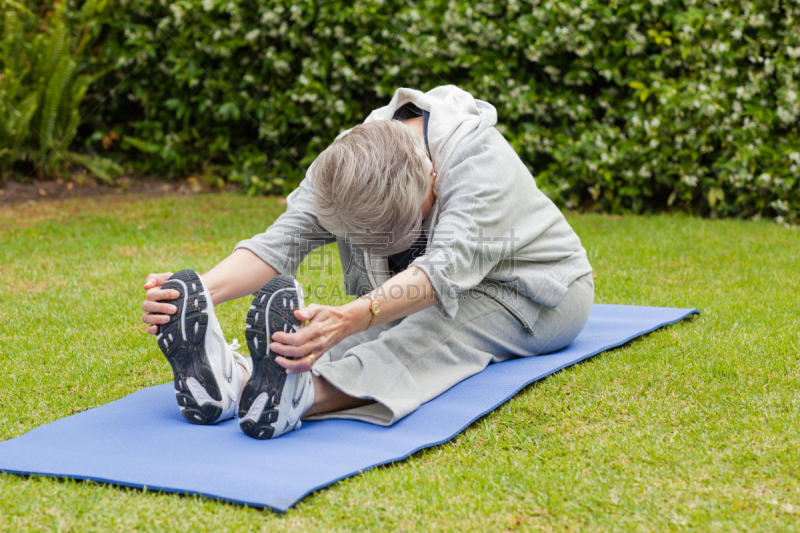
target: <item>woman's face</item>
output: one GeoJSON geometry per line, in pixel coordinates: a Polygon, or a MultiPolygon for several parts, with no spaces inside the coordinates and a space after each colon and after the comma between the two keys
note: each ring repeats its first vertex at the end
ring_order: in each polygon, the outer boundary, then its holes
{"type": "Polygon", "coordinates": [[[421,207],[423,219],[427,218],[429,216],[436,199],[434,191],[434,187],[436,176],[433,168],[431,168],[429,176],[429,184],[427,192],[421,207]]]}

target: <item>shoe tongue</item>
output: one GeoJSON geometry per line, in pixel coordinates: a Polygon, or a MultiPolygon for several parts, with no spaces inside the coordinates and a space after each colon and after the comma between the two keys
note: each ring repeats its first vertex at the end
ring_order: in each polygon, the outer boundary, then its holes
{"type": "Polygon", "coordinates": [[[235,362],[239,365],[243,366],[249,374],[253,374],[253,368],[252,359],[248,357],[242,355],[236,350],[242,347],[238,343],[237,339],[234,339],[233,343],[228,346],[232,354],[235,358],[235,362]]]}

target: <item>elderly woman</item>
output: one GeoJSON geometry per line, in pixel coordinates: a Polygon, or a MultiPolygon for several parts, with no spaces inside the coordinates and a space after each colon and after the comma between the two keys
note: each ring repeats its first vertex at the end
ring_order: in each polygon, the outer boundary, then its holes
{"type": "Polygon", "coordinates": [[[239,243],[233,253],[203,277],[188,269],[177,274],[155,274],[147,277],[143,319],[172,366],[179,407],[190,423],[215,423],[238,414],[242,431],[256,438],[274,438],[299,427],[302,419],[348,418],[389,426],[462,380],[483,370],[489,363],[552,352],[569,344],[586,324],[593,300],[592,270],[580,241],[556,206],[537,187],[525,165],[496,128],[496,108],[455,87],[446,85],[425,93],[400,88],[387,106],[373,111],[364,123],[340,135],[313,163],[300,187],[287,198],[287,211],[262,234],[239,243]],[[316,247],[337,242],[348,294],[359,297],[344,306],[304,305],[301,287],[292,277],[306,254],[316,247]],[[212,306],[256,292],[247,320],[246,332],[250,357],[243,357],[226,345],[212,306]]]}

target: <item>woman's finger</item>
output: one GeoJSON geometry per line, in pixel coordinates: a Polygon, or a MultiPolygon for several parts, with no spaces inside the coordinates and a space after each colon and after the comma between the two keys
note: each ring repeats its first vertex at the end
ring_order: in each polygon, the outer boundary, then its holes
{"type": "Polygon", "coordinates": [[[307,343],[319,335],[319,328],[315,325],[310,325],[299,329],[297,332],[292,333],[280,332],[276,332],[272,334],[273,341],[286,345],[297,346],[301,346],[307,343]]]}
{"type": "Polygon", "coordinates": [[[276,362],[281,366],[287,370],[287,374],[291,374],[305,372],[310,370],[314,361],[316,360],[316,357],[311,358],[311,354],[304,357],[296,359],[290,359],[282,357],[277,357],[276,362]]]}
{"type": "Polygon", "coordinates": [[[148,313],[159,313],[171,315],[177,313],[177,307],[174,305],[166,303],[156,302],[147,300],[142,303],[143,310],[148,313]]]}
{"type": "Polygon", "coordinates": [[[169,300],[176,299],[180,297],[180,293],[176,290],[172,289],[168,289],[164,290],[159,288],[153,288],[146,291],[146,300],[155,301],[169,300]]]}
{"type": "Polygon", "coordinates": [[[171,319],[169,315],[146,313],[142,315],[142,322],[151,325],[163,325],[169,323],[170,319],[171,319]]]}
{"type": "Polygon", "coordinates": [[[162,273],[160,274],[149,274],[146,278],[144,285],[144,289],[146,290],[163,285],[174,273],[162,273]]]}
{"type": "Polygon", "coordinates": [[[324,307],[317,304],[312,304],[307,307],[300,309],[295,310],[294,314],[297,319],[303,321],[310,321],[322,311],[324,307]]]}
{"type": "Polygon", "coordinates": [[[271,343],[268,347],[273,351],[284,356],[297,358],[302,357],[320,348],[320,341],[306,343],[300,346],[295,346],[287,345],[275,342],[271,343]]]}

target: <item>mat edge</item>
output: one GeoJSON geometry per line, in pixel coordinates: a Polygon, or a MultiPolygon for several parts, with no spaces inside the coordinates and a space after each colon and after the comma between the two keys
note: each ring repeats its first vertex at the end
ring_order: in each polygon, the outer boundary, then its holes
{"type": "MultiPolygon", "coordinates": [[[[68,475],[40,472],[32,472],[7,469],[0,468],[0,474],[9,474],[30,477],[38,477],[84,481],[90,481],[107,485],[131,488],[154,492],[158,492],[191,496],[198,496],[225,503],[229,503],[251,507],[258,509],[267,509],[284,514],[292,506],[286,507],[277,507],[266,503],[245,501],[197,491],[190,491],[183,489],[178,489],[167,487],[130,483],[102,478],[80,475],[68,475]]],[[[297,504],[300,500],[297,500],[290,505],[297,504]]],[[[357,472],[350,476],[358,474],[357,472]]]]}

